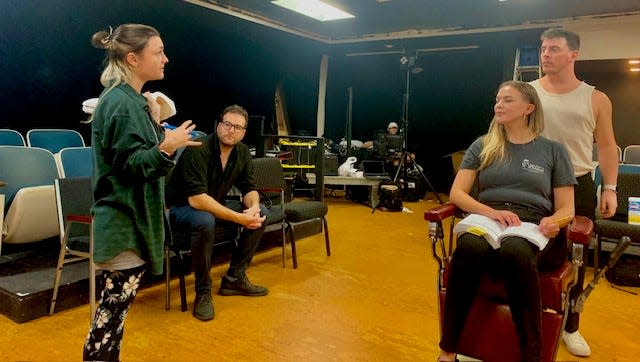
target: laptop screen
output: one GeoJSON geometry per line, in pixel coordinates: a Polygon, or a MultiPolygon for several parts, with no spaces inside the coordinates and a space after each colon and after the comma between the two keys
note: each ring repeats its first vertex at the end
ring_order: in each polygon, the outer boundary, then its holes
{"type": "Polygon", "coordinates": [[[371,160],[364,160],[363,163],[363,174],[365,177],[368,176],[379,176],[386,175],[384,168],[384,163],[383,161],[371,160]]]}

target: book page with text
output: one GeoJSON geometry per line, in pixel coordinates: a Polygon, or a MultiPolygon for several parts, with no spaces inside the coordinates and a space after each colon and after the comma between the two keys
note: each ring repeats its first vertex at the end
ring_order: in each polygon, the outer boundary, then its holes
{"type": "Polygon", "coordinates": [[[539,231],[539,225],[532,223],[527,222],[523,222],[518,226],[511,226],[506,228],[500,236],[500,241],[506,237],[511,236],[517,236],[522,237],[526,239],[530,242],[535,245],[541,250],[546,246],[549,240],[546,236],[539,231]]]}

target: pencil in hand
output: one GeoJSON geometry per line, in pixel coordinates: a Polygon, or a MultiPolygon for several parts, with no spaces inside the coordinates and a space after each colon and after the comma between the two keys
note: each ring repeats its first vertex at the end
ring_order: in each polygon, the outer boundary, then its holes
{"type": "Polygon", "coordinates": [[[561,228],[562,228],[568,225],[572,220],[574,216],[573,215],[569,215],[567,216],[554,219],[550,222],[556,224],[561,228]]]}

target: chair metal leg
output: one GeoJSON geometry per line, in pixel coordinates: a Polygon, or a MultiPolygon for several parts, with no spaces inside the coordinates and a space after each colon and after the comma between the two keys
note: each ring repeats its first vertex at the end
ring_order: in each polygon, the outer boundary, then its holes
{"type": "Polygon", "coordinates": [[[53,315],[55,308],[57,300],[58,291],[61,278],[62,270],[64,265],[64,261],[66,253],[66,238],[62,243],[60,251],[56,268],[55,280],[54,282],[52,299],[51,301],[49,315],[53,315]]]}
{"type": "Polygon", "coordinates": [[[170,281],[171,277],[170,258],[170,248],[167,244],[164,247],[165,270],[165,310],[170,310],[170,281]]]}
{"type": "Polygon", "coordinates": [[[181,272],[179,276],[180,299],[181,301],[181,310],[182,312],[186,312],[188,308],[186,297],[186,289],[185,276],[183,272],[181,272]]]}
{"type": "Polygon", "coordinates": [[[330,256],[331,254],[330,242],[329,237],[328,224],[326,219],[323,215],[322,219],[323,223],[324,234],[325,238],[326,250],[327,256],[330,256]]]}
{"type": "Polygon", "coordinates": [[[96,265],[93,258],[94,252],[94,240],[93,223],[90,224],[89,241],[89,258],[88,256],[89,264],[89,272],[90,276],[89,280],[90,286],[90,296],[89,294],[90,302],[90,320],[91,322],[94,318],[96,311],[96,265]]]}
{"type": "MultiPolygon", "coordinates": [[[[178,261],[179,265],[178,269],[179,277],[179,289],[181,305],[181,311],[183,312],[187,311],[188,307],[186,299],[186,285],[184,267],[184,259],[181,253],[178,251],[176,254],[178,261]]],[[[171,287],[171,262],[170,255],[171,251],[170,246],[165,246],[165,262],[166,266],[165,279],[165,309],[170,311],[171,287]]]]}
{"type": "Polygon", "coordinates": [[[291,241],[292,256],[293,264],[294,269],[297,269],[298,265],[297,261],[297,257],[295,241],[294,234],[294,228],[292,224],[288,224],[290,237],[291,241]]]}
{"type": "Polygon", "coordinates": [[[286,227],[284,223],[283,222],[281,227],[282,239],[282,267],[285,268],[286,266],[286,232],[285,227],[286,227]]]}
{"type": "Polygon", "coordinates": [[[179,279],[180,289],[181,309],[182,312],[186,312],[188,308],[186,297],[186,296],[185,275],[180,275],[179,279]]]}
{"type": "Polygon", "coordinates": [[[594,256],[594,275],[597,274],[599,268],[600,262],[601,241],[601,238],[599,234],[595,234],[595,240],[593,252],[594,256]]]}
{"type": "Polygon", "coordinates": [[[181,311],[186,312],[188,308],[186,297],[186,288],[185,275],[186,277],[185,268],[185,262],[184,257],[178,250],[178,260],[180,265],[179,272],[179,288],[181,304],[181,311]]]}
{"type": "Polygon", "coordinates": [[[97,305],[96,307],[96,266],[93,260],[92,255],[89,259],[89,265],[90,263],[89,269],[90,279],[89,277],[90,289],[89,297],[90,299],[90,315],[91,321],[94,317],[96,312],[97,305]]]}

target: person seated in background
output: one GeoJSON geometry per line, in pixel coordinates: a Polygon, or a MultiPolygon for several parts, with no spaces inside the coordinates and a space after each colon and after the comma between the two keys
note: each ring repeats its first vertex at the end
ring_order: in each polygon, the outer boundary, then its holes
{"type": "MultiPolygon", "coordinates": [[[[376,147],[376,143],[382,142],[383,141],[379,139],[380,137],[379,133],[385,131],[379,130],[380,131],[376,132],[376,137],[375,141],[370,140],[363,143],[361,147],[366,148],[372,148],[376,147]]],[[[397,123],[393,121],[392,121],[387,125],[387,129],[386,134],[394,135],[399,134],[399,128],[397,123]]]]}
{"type": "MultiPolygon", "coordinates": [[[[397,123],[393,121],[387,125],[387,136],[385,136],[386,150],[388,159],[387,161],[388,167],[396,169],[400,164],[403,150],[403,140],[397,123]]],[[[414,166],[414,162],[416,158],[415,152],[407,152],[405,158],[404,163],[405,167],[408,167],[407,172],[419,171],[414,166]]],[[[416,164],[415,164],[420,171],[422,171],[422,167],[416,164]]]]}
{"type": "Polygon", "coordinates": [[[450,201],[466,212],[484,215],[504,225],[519,225],[524,221],[538,223],[540,232],[551,239],[546,247],[540,250],[524,238],[514,236],[506,238],[499,249],[493,249],[483,237],[468,233],[458,234],[457,247],[453,253],[445,302],[442,336],[439,345],[441,349],[438,361],[455,361],[457,347],[465,321],[484,273],[503,279],[519,341],[522,361],[539,361],[541,352],[541,328],[542,308],[538,271],[559,267],[567,258],[566,240],[556,220],[574,217],[574,186],[576,181],[567,151],[561,144],[540,136],[544,125],[541,103],[535,89],[525,82],[509,81],[500,85],[494,105],[494,115],[487,134],[474,141],[467,151],[451,188],[450,201]],[[470,195],[477,179],[478,199],[470,195]]]}
{"type": "Polygon", "coordinates": [[[389,123],[387,127],[387,133],[393,135],[398,134],[399,130],[398,124],[395,122],[393,121],[389,123]]]}
{"type": "Polygon", "coordinates": [[[211,294],[212,283],[210,272],[216,222],[220,219],[234,222],[243,227],[235,246],[228,269],[220,284],[219,293],[224,296],[236,295],[253,296],[263,296],[268,294],[267,288],[252,284],[246,275],[246,271],[253,257],[266,225],[265,221],[268,211],[260,202],[249,148],[240,142],[244,136],[248,123],[248,112],[238,105],[231,105],[224,110],[215,132],[203,139],[201,147],[187,148],[178,160],[175,170],[169,179],[166,189],[168,206],[176,228],[189,231],[196,290],[193,314],[195,318],[204,321],[213,319],[215,315],[211,294]],[[226,196],[234,185],[242,194],[242,200],[226,200],[226,196]]]}

